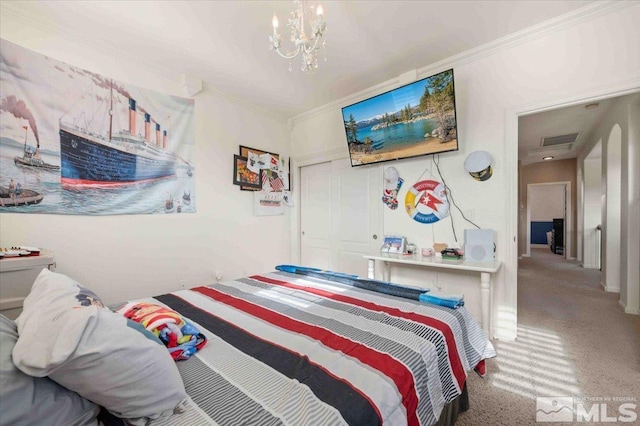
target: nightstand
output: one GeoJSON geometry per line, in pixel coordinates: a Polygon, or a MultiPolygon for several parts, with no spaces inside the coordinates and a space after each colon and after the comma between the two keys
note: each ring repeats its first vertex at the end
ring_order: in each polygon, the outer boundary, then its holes
{"type": "Polygon", "coordinates": [[[41,250],[39,256],[24,256],[5,258],[0,259],[0,313],[8,318],[13,320],[21,313],[24,300],[29,293],[36,278],[44,267],[53,271],[55,267],[54,253],[47,250],[41,250]]]}

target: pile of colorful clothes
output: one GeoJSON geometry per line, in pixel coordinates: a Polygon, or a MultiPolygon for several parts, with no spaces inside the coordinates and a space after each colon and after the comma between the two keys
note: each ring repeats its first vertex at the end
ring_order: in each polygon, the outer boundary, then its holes
{"type": "Polygon", "coordinates": [[[155,335],[164,343],[173,359],[177,361],[187,359],[206,344],[206,337],[194,326],[188,322],[177,312],[165,307],[148,303],[128,303],[117,311],[127,318],[140,324],[155,335]]]}

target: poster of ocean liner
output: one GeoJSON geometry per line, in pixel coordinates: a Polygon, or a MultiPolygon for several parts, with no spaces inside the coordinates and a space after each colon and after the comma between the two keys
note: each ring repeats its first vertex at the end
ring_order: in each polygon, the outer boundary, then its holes
{"type": "Polygon", "coordinates": [[[195,212],[194,121],[194,101],[141,88],[72,66],[18,46],[5,40],[0,40],[0,212],[98,215],[176,213],[195,212]]]}

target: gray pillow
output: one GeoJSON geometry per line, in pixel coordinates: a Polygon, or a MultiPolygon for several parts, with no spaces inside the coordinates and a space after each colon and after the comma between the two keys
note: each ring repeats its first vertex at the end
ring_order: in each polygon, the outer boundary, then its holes
{"type": "Polygon", "coordinates": [[[48,376],[59,384],[104,407],[117,416],[125,419],[134,424],[145,424],[147,420],[168,417],[180,409],[187,396],[175,363],[158,338],[150,339],[129,326],[126,318],[104,307],[98,298],[69,277],[44,269],[36,279],[29,294],[24,302],[23,311],[16,321],[19,337],[13,351],[13,363],[25,373],[37,377],[48,376]]]}
{"type": "Polygon", "coordinates": [[[98,406],[75,393],[61,386],[48,378],[38,378],[27,375],[16,368],[12,361],[12,350],[18,338],[16,326],[12,321],[0,314],[0,423],[8,425],[97,425],[98,406]]]}

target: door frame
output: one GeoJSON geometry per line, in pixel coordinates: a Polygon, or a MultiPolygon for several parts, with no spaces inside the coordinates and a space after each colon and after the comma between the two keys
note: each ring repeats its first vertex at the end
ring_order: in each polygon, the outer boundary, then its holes
{"type": "Polygon", "coordinates": [[[571,259],[571,249],[573,236],[571,231],[572,223],[572,214],[571,181],[560,181],[556,182],[549,182],[533,183],[527,184],[527,204],[526,227],[526,253],[522,256],[531,257],[531,205],[529,201],[531,196],[530,192],[532,187],[537,186],[545,186],[560,185],[564,186],[565,194],[563,219],[564,219],[563,239],[564,243],[563,257],[566,259],[571,259]]]}
{"type": "Polygon", "coordinates": [[[505,251],[505,282],[513,284],[504,288],[504,302],[508,306],[512,319],[509,326],[495,331],[495,337],[499,339],[514,340],[517,336],[517,302],[518,286],[517,282],[518,266],[518,233],[519,213],[518,187],[519,183],[518,166],[518,121],[519,117],[569,106],[598,101],[604,99],[622,96],[638,92],[640,81],[636,80],[630,80],[613,85],[589,89],[570,96],[551,98],[534,103],[516,106],[507,108],[505,112],[505,176],[508,183],[506,201],[508,244],[505,251]]]}

